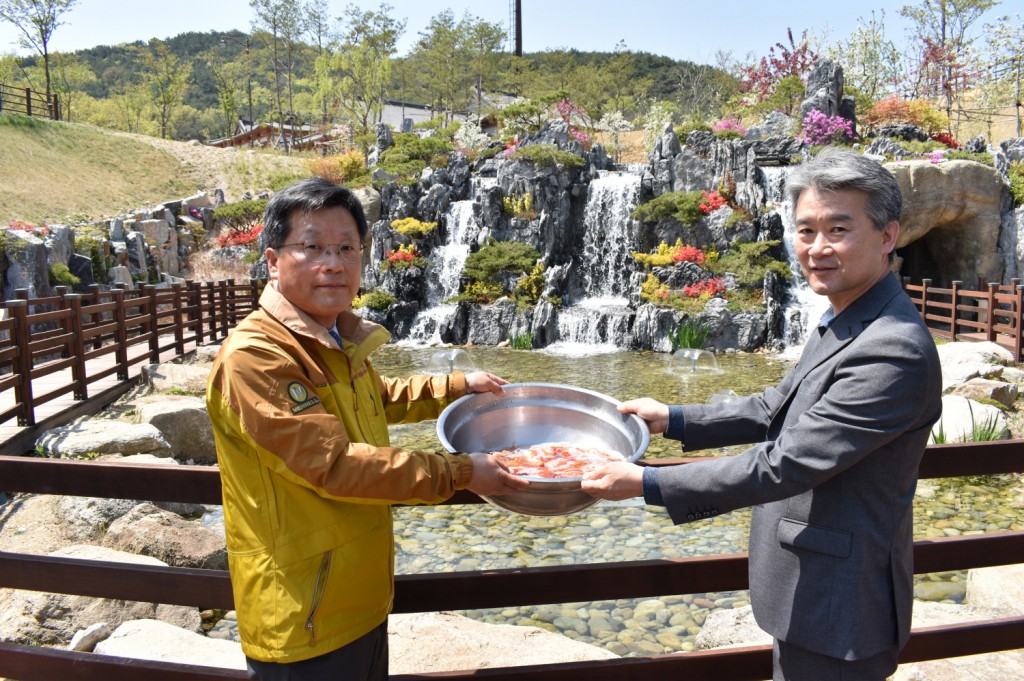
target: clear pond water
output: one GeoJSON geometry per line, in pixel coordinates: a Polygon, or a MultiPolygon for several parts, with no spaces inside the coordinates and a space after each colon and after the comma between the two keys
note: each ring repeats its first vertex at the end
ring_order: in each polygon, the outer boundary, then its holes
{"type": "MultiPolygon", "coordinates": [[[[663,509],[632,501],[601,503],[577,514],[550,518],[522,516],[486,505],[396,508],[396,567],[398,574],[510,568],[672,558],[746,552],[749,510],[743,509],[702,522],[673,527],[663,509]]],[[[720,399],[724,390],[747,396],[777,382],[792,363],[757,354],[716,354],[719,373],[686,371],[666,353],[594,352],[584,348],[567,349],[568,354],[472,346],[464,351],[475,368],[489,370],[513,382],[564,383],[595,390],[621,400],[649,396],[670,404],[720,399]]],[[[538,626],[625,655],[653,654],[692,649],[704,619],[714,610],[747,604],[747,592],[700,594],[667,594],[659,598],[557,604],[470,611],[461,613],[487,622],[538,626]]],[[[979,479],[922,480],[915,506],[915,531],[919,538],[1024,529],[1024,487],[1018,477],[993,476],[979,479]]],[[[398,376],[428,370],[437,349],[392,345],[381,349],[373,358],[381,373],[398,376]]],[[[917,576],[917,595],[924,600],[962,602],[967,574],[956,572],[917,576]]],[[[434,420],[417,425],[392,427],[393,444],[399,447],[437,449],[434,420]]],[[[677,444],[654,435],[646,458],[669,458],[683,455],[677,444]]],[[[723,449],[684,455],[713,455],[730,452],[723,449]]]]}

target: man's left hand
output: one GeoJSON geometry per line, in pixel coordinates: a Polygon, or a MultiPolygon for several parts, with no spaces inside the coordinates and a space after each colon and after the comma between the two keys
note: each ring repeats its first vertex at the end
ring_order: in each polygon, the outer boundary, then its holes
{"type": "Polygon", "coordinates": [[[499,395],[503,394],[501,386],[509,384],[507,380],[485,371],[476,371],[478,372],[467,373],[465,377],[467,389],[467,393],[473,393],[490,392],[499,395]]]}

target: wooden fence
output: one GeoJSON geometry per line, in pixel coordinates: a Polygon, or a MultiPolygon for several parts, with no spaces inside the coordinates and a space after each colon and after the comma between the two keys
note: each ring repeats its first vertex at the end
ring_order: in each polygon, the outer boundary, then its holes
{"type": "MultiPolygon", "coordinates": [[[[396,579],[395,613],[506,607],[739,590],[747,588],[747,557],[744,553],[702,557],[549,567],[400,575],[396,579]]],[[[150,566],[0,552],[0,587],[27,590],[231,610],[234,606],[227,571],[150,566]]],[[[0,456],[0,478],[6,491],[220,504],[220,482],[217,467],[170,466],[0,456]]],[[[488,681],[625,681],[667,679],[753,681],[771,677],[771,646],[749,647],[607,660],[392,676],[394,681],[477,679],[488,681]]],[[[0,675],[21,681],[82,680],[123,681],[145,678],[150,681],[244,679],[245,672],[164,662],[135,660],[3,642],[0,646],[0,675]]],[[[915,629],[900,662],[911,662],[1014,649],[1024,646],[1024,616],[915,629]]],[[[916,540],[914,550],[915,571],[919,574],[1024,562],[1024,532],[1012,531],[980,535],[916,540]]],[[[921,478],[1024,472],[1024,440],[930,446],[921,465],[921,478]]],[[[447,503],[480,503],[478,498],[464,490],[447,503]]],[[[685,464],[691,459],[647,462],[651,465],[685,464]]]]}
{"type": "Polygon", "coordinates": [[[29,88],[16,88],[0,84],[0,114],[9,113],[20,114],[28,116],[43,117],[57,120],[61,120],[58,95],[54,94],[48,99],[45,93],[35,92],[29,88]]]}
{"type": "Polygon", "coordinates": [[[932,287],[930,279],[924,279],[920,285],[913,285],[906,276],[903,280],[903,286],[920,311],[933,336],[950,340],[995,342],[1011,351],[1016,362],[1023,362],[1021,325],[1024,308],[1024,286],[1019,279],[1012,280],[1010,284],[989,283],[980,290],[969,290],[962,287],[962,282],[953,280],[951,288],[932,287]]]}
{"type": "Polygon", "coordinates": [[[128,385],[134,384],[130,369],[136,364],[160,362],[160,356],[172,349],[177,356],[205,342],[218,342],[246,315],[256,308],[265,280],[251,280],[243,285],[226,280],[215,282],[188,281],[164,287],[145,285],[132,291],[119,288],[103,291],[95,284],[89,293],[70,293],[66,287],[56,287],[56,296],[28,299],[28,290],[18,289],[16,299],[2,303],[7,318],[0,320],[0,396],[13,397],[0,403],[0,424],[16,419],[19,426],[36,426],[36,411],[39,406],[70,394],[78,401],[89,402],[91,385],[111,375],[128,385]],[[70,368],[72,379],[42,394],[34,394],[33,381],[70,368]]]}

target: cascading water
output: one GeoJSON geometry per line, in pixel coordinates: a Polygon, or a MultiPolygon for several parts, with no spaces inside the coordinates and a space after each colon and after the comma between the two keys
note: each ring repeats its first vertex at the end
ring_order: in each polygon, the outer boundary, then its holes
{"type": "Polygon", "coordinates": [[[631,274],[637,269],[632,254],[638,246],[630,215],[638,203],[641,177],[638,173],[603,171],[589,185],[584,217],[584,229],[581,254],[574,260],[571,290],[580,292],[581,299],[574,305],[562,309],[558,315],[558,341],[547,348],[548,352],[559,354],[587,354],[620,350],[622,341],[629,337],[629,321],[633,312],[628,308],[627,294],[631,274]]]}
{"type": "Polygon", "coordinates": [[[784,310],[784,338],[786,350],[781,354],[794,356],[798,355],[807,337],[807,332],[811,325],[816,323],[829,305],[827,298],[814,293],[807,284],[803,276],[796,256],[794,244],[795,230],[791,218],[791,203],[785,195],[784,188],[789,169],[785,167],[760,167],[765,179],[766,203],[777,211],[781,218],[784,226],[783,239],[793,277],[788,304],[784,310]]]}
{"type": "Polygon", "coordinates": [[[427,309],[418,314],[413,324],[406,342],[415,345],[440,343],[440,328],[456,312],[456,306],[444,301],[458,295],[460,276],[473,243],[477,242],[482,227],[477,216],[477,197],[480,191],[496,184],[496,179],[489,177],[473,177],[469,199],[451,202],[446,215],[448,230],[448,241],[431,252],[429,259],[429,271],[437,276],[428,277],[427,309]]]}

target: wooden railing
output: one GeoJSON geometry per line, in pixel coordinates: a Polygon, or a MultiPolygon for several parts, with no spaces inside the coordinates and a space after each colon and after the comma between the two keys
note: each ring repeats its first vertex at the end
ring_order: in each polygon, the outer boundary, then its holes
{"type": "Polygon", "coordinates": [[[186,348],[219,341],[246,315],[256,307],[265,281],[252,280],[242,285],[228,280],[215,282],[188,281],[167,286],[146,285],[134,290],[117,288],[102,292],[97,284],[87,293],[70,293],[66,287],[56,287],[56,296],[29,299],[27,289],[18,289],[16,299],[3,302],[6,319],[0,319],[0,396],[14,397],[0,403],[0,425],[15,418],[20,426],[35,426],[38,406],[70,394],[77,400],[89,401],[91,384],[113,375],[127,385],[135,381],[130,372],[134,365],[159,362],[161,355],[173,350],[175,355],[185,355],[186,348]],[[43,394],[34,394],[32,381],[70,368],[72,380],[43,394]]]}
{"type": "Polygon", "coordinates": [[[990,283],[979,291],[964,289],[961,281],[953,281],[950,288],[932,287],[930,279],[924,279],[920,285],[911,284],[909,278],[903,277],[903,286],[917,307],[933,336],[948,340],[989,341],[997,343],[1013,353],[1015,362],[1024,361],[1021,327],[1024,313],[1024,287],[1020,280],[1015,279],[1009,284],[990,283]]]}
{"type": "Polygon", "coordinates": [[[36,92],[28,88],[16,88],[0,84],[0,114],[11,113],[20,114],[28,116],[43,117],[57,120],[61,119],[58,95],[54,93],[48,100],[45,93],[36,92]]]}
{"type": "MultiPolygon", "coordinates": [[[[396,577],[395,613],[491,608],[738,590],[747,589],[747,556],[743,553],[702,557],[549,567],[403,575],[396,577]]],[[[0,552],[0,588],[8,588],[229,610],[234,607],[227,571],[140,565],[0,552]]],[[[103,497],[220,504],[220,481],[217,467],[151,465],[0,456],[0,478],[6,491],[103,497]]],[[[393,676],[396,681],[463,679],[470,677],[492,681],[626,681],[668,679],[752,681],[771,677],[771,646],[748,647],[608,660],[393,676]]],[[[4,643],[0,645],[0,676],[22,681],[89,680],[207,681],[245,678],[245,672],[4,643]]],[[[904,663],[1021,648],[1024,637],[1024,616],[915,629],[899,660],[904,663]]],[[[1024,532],[1001,532],[981,535],[917,540],[914,547],[915,572],[921,574],[1024,562],[1024,532]]],[[[922,478],[1024,472],[1024,440],[929,446],[919,471],[922,478]]],[[[464,490],[447,503],[479,503],[480,499],[464,490]]],[[[693,460],[649,461],[649,465],[685,464],[693,460]]]]}

